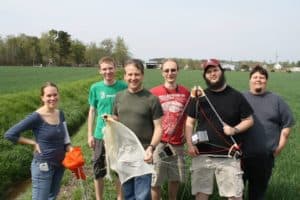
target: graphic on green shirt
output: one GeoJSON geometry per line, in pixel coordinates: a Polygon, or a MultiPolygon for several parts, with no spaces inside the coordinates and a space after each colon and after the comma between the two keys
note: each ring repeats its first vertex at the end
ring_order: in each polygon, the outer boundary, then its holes
{"type": "Polygon", "coordinates": [[[96,118],[96,124],[94,132],[94,137],[98,139],[102,139],[103,137],[103,132],[102,130],[105,125],[105,123],[103,119],[102,120],[102,115],[107,114],[111,114],[116,93],[122,90],[127,88],[127,85],[122,81],[116,81],[116,83],[112,85],[107,85],[102,81],[101,81],[92,85],[90,89],[89,95],[89,99],[88,99],[90,106],[93,106],[96,110],[97,117],[96,118]]]}

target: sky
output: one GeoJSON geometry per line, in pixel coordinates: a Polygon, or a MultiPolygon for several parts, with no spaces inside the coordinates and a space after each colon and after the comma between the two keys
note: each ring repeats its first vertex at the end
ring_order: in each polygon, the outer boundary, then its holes
{"type": "Polygon", "coordinates": [[[0,13],[0,36],[4,38],[9,35],[18,35],[22,33],[27,35],[40,37],[43,32],[47,32],[52,29],[67,31],[73,39],[77,39],[87,44],[94,42],[98,44],[103,40],[109,38],[114,40],[119,36],[123,38],[128,47],[132,57],[146,60],[151,58],[170,57],[200,59],[215,58],[234,61],[251,60],[269,62],[300,61],[300,0],[294,0],[174,0],[77,0],[1,0],[0,13]]]}

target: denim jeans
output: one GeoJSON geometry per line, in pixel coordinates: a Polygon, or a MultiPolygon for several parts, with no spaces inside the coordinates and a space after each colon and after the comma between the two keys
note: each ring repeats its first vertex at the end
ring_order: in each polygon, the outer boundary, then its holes
{"type": "Polygon", "coordinates": [[[32,187],[32,199],[35,200],[54,200],[59,192],[60,186],[60,182],[63,176],[64,172],[64,167],[62,166],[54,166],[46,162],[39,161],[35,159],[33,159],[31,165],[32,187]]]}
{"type": "Polygon", "coordinates": [[[150,174],[145,174],[147,175],[137,176],[139,177],[134,177],[130,179],[124,183],[122,185],[124,197],[125,200],[151,200],[151,183],[152,175],[150,174]]]}

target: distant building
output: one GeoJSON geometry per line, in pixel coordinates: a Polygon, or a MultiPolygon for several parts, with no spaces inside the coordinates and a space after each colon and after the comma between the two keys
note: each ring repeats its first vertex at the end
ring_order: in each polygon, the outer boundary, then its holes
{"type": "Polygon", "coordinates": [[[273,66],[275,70],[281,70],[282,68],[282,66],[278,63],[277,63],[273,66]]]}
{"type": "Polygon", "coordinates": [[[234,71],[236,68],[237,67],[233,64],[226,63],[222,63],[222,68],[229,71],[234,71]]]}
{"type": "Polygon", "coordinates": [[[148,69],[153,69],[160,68],[162,63],[162,59],[150,59],[146,62],[145,63],[145,67],[148,69]]]}
{"type": "Polygon", "coordinates": [[[187,63],[184,67],[184,70],[190,69],[190,67],[187,63]]]}
{"type": "Polygon", "coordinates": [[[292,72],[300,72],[300,67],[291,67],[289,70],[292,72]]]}
{"type": "Polygon", "coordinates": [[[265,69],[268,69],[268,66],[265,64],[264,64],[261,66],[265,69]]]}

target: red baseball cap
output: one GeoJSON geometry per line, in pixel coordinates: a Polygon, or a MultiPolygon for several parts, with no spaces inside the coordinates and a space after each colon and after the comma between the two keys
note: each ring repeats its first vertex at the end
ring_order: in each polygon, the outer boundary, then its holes
{"type": "Polygon", "coordinates": [[[220,62],[216,59],[212,59],[214,58],[206,60],[203,64],[203,68],[206,72],[206,69],[210,66],[220,67],[222,70],[220,62]]]}

